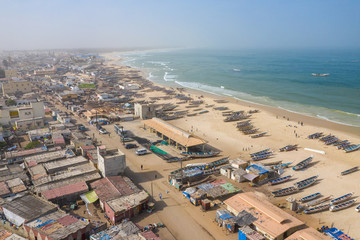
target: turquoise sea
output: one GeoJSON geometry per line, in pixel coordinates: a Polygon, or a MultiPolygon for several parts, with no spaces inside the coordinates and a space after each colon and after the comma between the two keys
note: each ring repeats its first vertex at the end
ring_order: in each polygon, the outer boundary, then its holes
{"type": "Polygon", "coordinates": [[[123,59],[122,64],[137,68],[148,74],[148,79],[161,84],[176,87],[183,87],[195,89],[220,95],[228,96],[260,104],[273,106],[295,112],[312,116],[347,125],[360,126],[360,50],[234,50],[214,50],[179,49],[175,50],[160,50],[133,52],[116,55],[123,59]],[[329,76],[312,76],[312,73],[329,73],[329,76]]]}

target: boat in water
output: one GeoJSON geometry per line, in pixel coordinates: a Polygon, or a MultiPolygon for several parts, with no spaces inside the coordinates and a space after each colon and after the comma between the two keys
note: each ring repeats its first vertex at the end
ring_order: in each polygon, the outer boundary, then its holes
{"type": "Polygon", "coordinates": [[[312,73],[312,76],[319,76],[323,77],[331,75],[328,73],[312,73]]]}
{"type": "Polygon", "coordinates": [[[353,205],[357,200],[358,199],[354,199],[349,201],[348,201],[335,206],[332,206],[328,209],[332,212],[341,210],[349,207],[353,205]]]}
{"type": "Polygon", "coordinates": [[[240,72],[242,70],[235,68],[234,67],[233,71],[238,72],[240,72]]]}
{"type": "Polygon", "coordinates": [[[321,205],[316,207],[310,208],[304,211],[305,214],[310,214],[319,212],[327,210],[329,210],[330,206],[330,204],[323,204],[325,205],[321,205]]]}
{"type": "Polygon", "coordinates": [[[340,197],[334,199],[330,201],[330,205],[335,205],[339,203],[343,202],[351,198],[354,193],[355,192],[351,192],[351,193],[346,194],[340,197]]]}
{"type": "Polygon", "coordinates": [[[303,202],[302,203],[310,201],[315,199],[321,196],[321,194],[322,193],[318,192],[307,196],[300,199],[299,198],[299,202],[303,202]]]}
{"type": "Polygon", "coordinates": [[[296,170],[300,170],[308,166],[312,160],[313,158],[314,157],[310,157],[300,162],[293,167],[293,170],[298,171],[296,170]]]}
{"type": "Polygon", "coordinates": [[[288,176],[283,177],[272,180],[267,183],[270,185],[275,185],[286,182],[286,181],[291,180],[289,179],[293,176],[292,175],[288,175],[288,176]]]}

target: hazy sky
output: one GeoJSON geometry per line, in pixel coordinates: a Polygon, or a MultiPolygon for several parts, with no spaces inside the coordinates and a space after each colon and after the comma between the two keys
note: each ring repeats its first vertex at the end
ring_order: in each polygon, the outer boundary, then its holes
{"type": "Polygon", "coordinates": [[[360,1],[356,0],[250,0],[246,1],[238,0],[180,0],[176,1],[168,0],[95,0],[0,0],[0,50],[21,49],[78,48],[164,47],[258,48],[360,48],[360,1]]]}

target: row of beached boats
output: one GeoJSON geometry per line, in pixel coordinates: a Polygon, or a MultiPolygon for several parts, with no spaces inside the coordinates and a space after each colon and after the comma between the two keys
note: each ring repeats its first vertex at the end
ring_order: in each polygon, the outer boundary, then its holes
{"type": "Polygon", "coordinates": [[[352,143],[348,140],[341,140],[334,135],[330,134],[329,134],[325,136],[324,135],[322,132],[317,132],[308,136],[308,139],[318,139],[323,142],[327,145],[332,145],[337,147],[337,149],[339,149],[343,150],[347,153],[349,153],[360,149],[360,144],[350,144],[352,143]]]}
{"type": "MultiPolygon", "coordinates": [[[[290,187],[289,187],[275,191],[272,192],[272,193],[274,197],[279,197],[289,195],[295,193],[316,183],[318,176],[319,175],[316,175],[298,182],[294,183],[294,186],[290,187]]],[[[269,181],[268,184],[270,185],[274,185],[288,181],[291,177],[291,175],[287,175],[289,176],[284,177],[269,181]]]]}
{"type": "Polygon", "coordinates": [[[181,152],[180,154],[187,157],[192,158],[207,158],[216,156],[221,152],[217,151],[211,151],[209,152],[181,152]]]}
{"type": "Polygon", "coordinates": [[[267,133],[268,132],[263,132],[256,134],[259,130],[259,129],[254,127],[251,122],[251,120],[247,120],[245,121],[238,122],[236,126],[238,130],[239,130],[244,133],[242,134],[248,135],[253,134],[255,134],[250,137],[252,138],[258,138],[266,135],[267,133]]]}
{"type": "Polygon", "coordinates": [[[247,114],[243,111],[240,111],[236,112],[231,112],[224,120],[224,122],[228,122],[237,121],[245,119],[247,119],[252,116],[249,114],[247,114]]]}
{"type": "Polygon", "coordinates": [[[266,149],[265,149],[258,152],[252,153],[250,154],[250,158],[251,157],[253,161],[257,161],[266,159],[273,155],[273,153],[270,149],[270,148],[266,149]]]}
{"type": "MultiPolygon", "coordinates": [[[[351,199],[354,193],[352,192],[346,194],[342,196],[331,200],[331,196],[326,197],[322,199],[318,199],[311,202],[307,204],[309,208],[304,211],[304,213],[309,214],[315,213],[328,210],[333,212],[341,210],[350,207],[356,203],[357,199],[351,199]],[[330,199],[330,203],[322,204],[322,203],[329,201],[330,199]]],[[[299,200],[301,202],[305,202],[300,200],[308,198],[316,199],[322,195],[319,192],[314,194],[310,195],[299,200]]],[[[355,210],[359,212],[360,210],[360,205],[355,208],[355,210]]]]}

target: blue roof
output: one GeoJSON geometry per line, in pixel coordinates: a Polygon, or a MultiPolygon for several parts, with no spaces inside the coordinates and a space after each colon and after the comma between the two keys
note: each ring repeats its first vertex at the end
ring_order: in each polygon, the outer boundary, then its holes
{"type": "Polygon", "coordinates": [[[248,167],[246,169],[252,172],[254,172],[258,174],[259,175],[263,174],[268,173],[268,170],[258,165],[254,164],[253,164],[248,167]]]}

